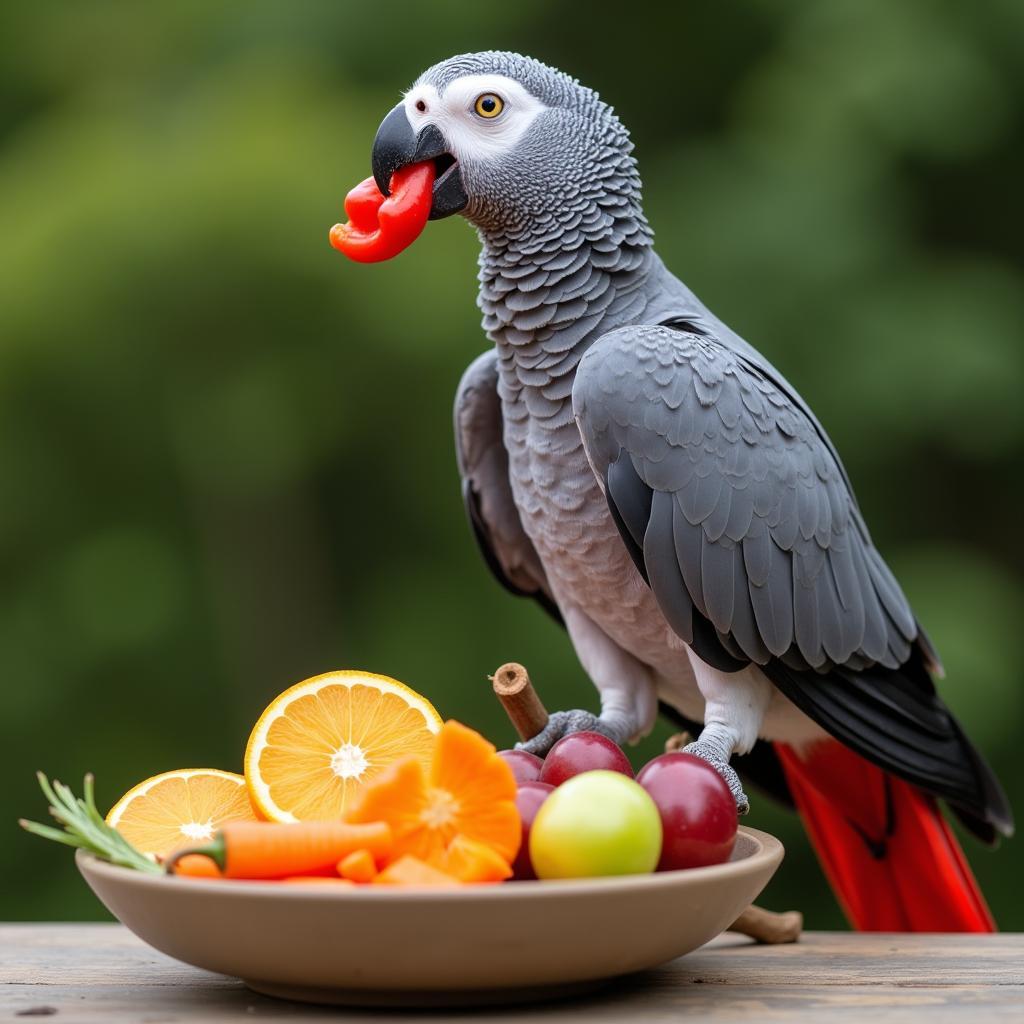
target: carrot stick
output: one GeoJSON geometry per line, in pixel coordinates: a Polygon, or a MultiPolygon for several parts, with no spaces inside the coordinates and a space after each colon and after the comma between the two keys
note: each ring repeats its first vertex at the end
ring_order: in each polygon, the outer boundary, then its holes
{"type": "Polygon", "coordinates": [[[191,855],[204,855],[215,863],[226,878],[245,879],[280,879],[288,876],[307,875],[335,865],[352,851],[365,848],[374,856],[384,858],[392,847],[391,827],[382,822],[355,824],[337,821],[284,824],[240,821],[226,824],[208,845],[180,850],[171,855],[166,862],[166,872],[174,874],[180,861],[191,855]]]}
{"type": "Polygon", "coordinates": [[[182,855],[175,865],[174,873],[183,877],[206,879],[220,879],[224,877],[214,860],[206,856],[195,854],[182,855]]]}

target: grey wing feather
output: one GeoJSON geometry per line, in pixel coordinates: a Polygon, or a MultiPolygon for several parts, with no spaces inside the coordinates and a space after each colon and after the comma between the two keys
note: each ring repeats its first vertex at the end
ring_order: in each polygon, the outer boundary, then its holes
{"type": "Polygon", "coordinates": [[[707,334],[662,326],[631,326],[609,333],[593,344],[579,364],[573,391],[573,409],[591,466],[605,486],[610,509],[625,544],[671,627],[710,665],[729,672],[755,661],[785,696],[837,738],[868,759],[949,802],[966,826],[986,841],[1012,832],[1012,812],[995,776],[939,698],[928,671],[939,662],[896,581],[872,543],[840,464],[824,432],[802,404],[745,354],[707,334]]]}
{"type": "Polygon", "coordinates": [[[561,615],[553,599],[541,561],[523,526],[510,486],[508,456],[503,439],[503,420],[497,388],[498,373],[496,352],[492,349],[478,357],[466,370],[457,389],[454,411],[454,422],[457,460],[466,512],[482,554],[491,571],[504,587],[517,595],[533,597],[557,621],[561,622],[561,615]]]}
{"type": "Polygon", "coordinates": [[[738,352],[707,334],[664,327],[632,326],[602,336],[580,363],[573,393],[574,410],[595,474],[607,480],[636,551],[653,556],[644,565],[655,595],[671,613],[670,622],[684,640],[693,641],[692,609],[710,621],[727,652],[765,665],[772,656],[804,670],[875,664],[894,669],[905,661],[919,634],[916,620],[901,590],[874,547],[830,446],[798,404],[738,352]],[[627,480],[639,477],[645,487],[630,487],[627,480]]]}

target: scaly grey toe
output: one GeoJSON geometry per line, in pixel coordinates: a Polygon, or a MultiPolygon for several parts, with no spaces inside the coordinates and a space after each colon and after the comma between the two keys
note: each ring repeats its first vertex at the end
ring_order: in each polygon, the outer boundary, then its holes
{"type": "Polygon", "coordinates": [[[590,712],[578,709],[552,713],[544,729],[529,740],[515,744],[516,748],[544,757],[555,743],[564,736],[578,731],[595,731],[607,734],[599,718],[590,712]]]}
{"type": "Polygon", "coordinates": [[[715,748],[698,740],[683,747],[682,752],[694,755],[707,762],[725,781],[737,804],[737,810],[740,815],[746,814],[749,810],[749,802],[742,787],[741,781],[733,768],[725,761],[721,759],[719,751],[715,748]]]}

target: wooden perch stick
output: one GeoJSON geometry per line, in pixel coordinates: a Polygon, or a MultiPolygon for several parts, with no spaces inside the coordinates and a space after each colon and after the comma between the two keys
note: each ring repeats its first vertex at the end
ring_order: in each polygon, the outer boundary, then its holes
{"type": "Polygon", "coordinates": [[[779,944],[796,942],[800,937],[803,926],[803,914],[797,910],[781,913],[773,912],[751,904],[727,930],[745,935],[762,944],[779,944]]]}
{"type": "Polygon", "coordinates": [[[526,741],[541,732],[548,722],[549,715],[532,685],[526,669],[518,663],[506,663],[495,672],[491,679],[494,692],[501,702],[512,724],[522,741],[526,741]]]}
{"type": "MultiPolygon", "coordinates": [[[[538,734],[547,724],[549,715],[532,684],[527,670],[519,663],[505,663],[490,678],[494,692],[502,704],[520,739],[525,741],[538,734]]],[[[797,942],[802,930],[804,916],[798,911],[775,913],[751,904],[727,930],[745,935],[764,945],[797,942]]],[[[676,751],[692,739],[687,733],[670,737],[666,744],[666,752],[676,751]]]]}

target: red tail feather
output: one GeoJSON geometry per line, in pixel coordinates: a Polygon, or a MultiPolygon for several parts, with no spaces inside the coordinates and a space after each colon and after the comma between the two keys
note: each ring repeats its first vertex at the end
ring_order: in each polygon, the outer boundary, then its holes
{"type": "Polygon", "coordinates": [[[854,928],[867,931],[995,932],[994,922],[957,841],[932,796],[885,772],[832,739],[799,751],[783,743],[774,744],[798,809],[828,878],[854,928]]]}

